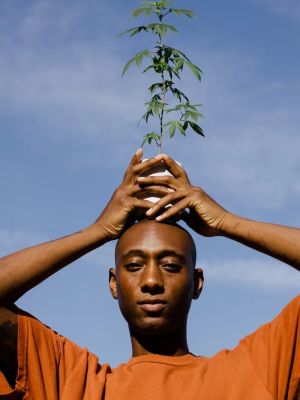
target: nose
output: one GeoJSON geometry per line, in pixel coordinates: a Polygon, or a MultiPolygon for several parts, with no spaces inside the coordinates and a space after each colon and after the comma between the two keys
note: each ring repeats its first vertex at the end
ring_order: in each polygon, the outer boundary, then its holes
{"type": "Polygon", "coordinates": [[[161,272],[159,267],[153,263],[153,264],[148,265],[144,268],[143,273],[141,279],[141,291],[144,293],[149,293],[153,295],[158,294],[160,294],[164,293],[164,283],[162,277],[161,272]]]}

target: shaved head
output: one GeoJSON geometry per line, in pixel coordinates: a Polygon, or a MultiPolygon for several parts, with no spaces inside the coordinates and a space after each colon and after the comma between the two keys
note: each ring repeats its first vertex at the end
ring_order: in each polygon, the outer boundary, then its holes
{"type": "MultiPolygon", "coordinates": [[[[116,265],[118,257],[120,248],[122,244],[128,235],[140,239],[140,235],[144,235],[144,239],[147,239],[147,230],[143,229],[139,229],[139,227],[145,228],[145,227],[149,228],[149,236],[154,227],[160,231],[164,230],[164,226],[172,228],[168,230],[168,237],[173,236],[172,232],[178,232],[180,236],[178,239],[178,241],[182,242],[182,240],[186,242],[186,248],[190,255],[193,267],[195,269],[197,255],[195,243],[190,233],[184,228],[175,222],[171,221],[158,222],[154,219],[148,218],[150,219],[144,219],[132,225],[127,229],[123,232],[116,245],[115,250],[115,255],[116,265]]],[[[177,247],[177,243],[175,241],[173,246],[177,247]]]]}

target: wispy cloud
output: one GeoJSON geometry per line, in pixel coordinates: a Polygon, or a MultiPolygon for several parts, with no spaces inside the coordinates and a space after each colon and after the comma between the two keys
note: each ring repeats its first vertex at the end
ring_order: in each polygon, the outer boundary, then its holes
{"type": "MultiPolygon", "coordinates": [[[[122,120],[126,123],[137,116],[136,106],[133,112],[132,104],[137,102],[135,95],[139,84],[138,80],[124,82],[121,78],[121,73],[124,62],[115,52],[108,40],[113,40],[112,32],[98,32],[98,43],[92,36],[89,41],[84,37],[74,35],[80,22],[79,16],[84,7],[76,5],[69,7],[53,2],[43,1],[39,3],[34,2],[32,6],[25,9],[16,23],[11,23],[15,17],[9,11],[0,19],[0,23],[7,26],[0,37],[1,52],[7,56],[1,58],[0,65],[0,71],[2,78],[0,84],[0,98],[6,109],[1,112],[8,112],[48,119],[53,118],[62,125],[62,131],[68,132],[72,130],[73,135],[83,131],[85,135],[99,133],[99,127],[104,124],[114,125],[118,114],[118,120],[122,120]],[[9,30],[10,25],[16,28],[9,30]]],[[[113,14],[109,19],[112,24],[118,20],[118,16],[113,14]]],[[[115,35],[120,29],[116,27],[115,35]]],[[[115,132],[111,127],[111,133],[115,132]]]]}
{"type": "MultiPolygon", "coordinates": [[[[256,69],[255,60],[250,56],[241,59],[241,55],[233,54],[228,55],[211,52],[204,61],[204,67],[207,72],[203,86],[205,91],[205,119],[203,123],[208,137],[199,144],[199,138],[190,137],[191,146],[181,147],[180,151],[193,171],[204,170],[209,183],[223,193],[229,193],[237,199],[240,203],[249,204],[262,209],[277,210],[283,206],[287,200],[299,195],[298,173],[300,165],[300,155],[298,150],[300,145],[299,127],[300,123],[300,116],[297,110],[300,86],[299,82],[287,79],[265,80],[259,85],[244,76],[250,76],[256,69]],[[226,79],[219,79],[219,65],[222,65],[226,79]]],[[[195,98],[197,89],[192,89],[195,98]]]]}
{"type": "Polygon", "coordinates": [[[265,290],[282,290],[295,289],[300,291],[300,276],[299,272],[275,260],[265,261],[253,259],[246,260],[246,259],[225,260],[221,260],[208,261],[203,263],[205,266],[205,275],[208,280],[212,280],[224,283],[233,283],[255,287],[265,290]]]}
{"type": "MultiPolygon", "coordinates": [[[[111,45],[114,36],[119,30],[120,14],[110,10],[110,15],[105,19],[105,7],[101,5],[102,20],[105,25],[97,39],[75,36],[85,10],[81,2],[69,7],[64,3],[40,1],[18,13],[18,20],[13,12],[8,13],[0,21],[5,28],[0,39],[1,52],[5,55],[0,60],[0,100],[3,105],[1,112],[41,120],[45,128],[40,134],[50,134],[47,128],[51,123],[51,134],[72,135],[73,140],[92,137],[92,141],[103,141],[102,131],[111,138],[112,143],[119,143],[114,152],[119,153],[114,162],[125,165],[126,148],[136,146],[136,123],[144,110],[146,79],[142,74],[129,74],[125,79],[121,79],[122,66],[134,49],[124,41],[115,42],[115,48],[111,45]]],[[[297,109],[299,101],[299,83],[278,78],[261,80],[257,77],[259,60],[249,54],[237,54],[217,48],[203,49],[199,55],[198,44],[191,39],[190,44],[194,62],[201,66],[205,72],[203,86],[195,85],[195,81],[187,77],[183,81],[187,92],[195,102],[203,102],[205,118],[203,124],[207,134],[206,141],[190,136],[184,146],[169,146],[175,157],[179,147],[182,160],[198,178],[200,168],[205,171],[206,178],[221,192],[233,194],[239,203],[249,202],[257,207],[277,210],[284,205],[288,197],[299,195],[298,171],[300,166],[299,137],[300,116],[297,109]]],[[[91,151],[84,161],[82,153],[75,161],[90,163],[91,151]]],[[[106,163],[106,158],[95,153],[96,161],[106,163]]],[[[290,3],[283,2],[287,8],[290,3]]]]}

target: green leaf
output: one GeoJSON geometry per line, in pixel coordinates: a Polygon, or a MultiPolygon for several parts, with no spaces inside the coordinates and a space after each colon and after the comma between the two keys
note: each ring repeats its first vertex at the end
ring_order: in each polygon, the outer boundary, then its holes
{"type": "Polygon", "coordinates": [[[145,26],[146,30],[162,36],[165,36],[168,30],[172,31],[173,32],[177,32],[177,31],[176,27],[172,25],[168,25],[163,23],[151,23],[145,26]]]}
{"type": "Polygon", "coordinates": [[[145,26],[139,26],[137,27],[131,28],[123,32],[121,32],[118,36],[117,34],[117,38],[121,36],[126,34],[131,33],[130,36],[131,37],[141,32],[142,31],[147,31],[147,27],[145,26]]]}
{"type": "Polygon", "coordinates": [[[182,69],[184,64],[184,60],[181,58],[177,58],[175,62],[175,68],[174,66],[175,71],[183,70],[182,69]]]}
{"type": "Polygon", "coordinates": [[[204,133],[201,127],[195,123],[191,121],[188,121],[189,124],[192,129],[198,134],[204,137],[205,137],[204,133]]]}
{"type": "Polygon", "coordinates": [[[178,32],[175,26],[171,25],[166,25],[167,29],[168,29],[173,32],[176,33],[178,32]]]}
{"type": "Polygon", "coordinates": [[[180,133],[185,136],[186,134],[184,129],[182,125],[178,120],[176,126],[180,133]]]}
{"type": "Polygon", "coordinates": [[[136,54],[133,58],[128,61],[123,70],[122,75],[123,76],[127,71],[131,65],[135,62],[138,67],[142,62],[144,57],[148,57],[151,58],[151,54],[147,49],[136,54]]]}
{"type": "Polygon", "coordinates": [[[176,130],[176,121],[170,121],[169,126],[169,134],[170,138],[173,138],[174,135],[176,130]]]}
{"type": "Polygon", "coordinates": [[[182,92],[176,88],[172,88],[170,89],[174,96],[181,102],[182,97],[183,98],[188,102],[189,102],[189,100],[187,96],[182,92]]]}
{"type": "Polygon", "coordinates": [[[123,70],[122,75],[123,76],[127,71],[131,65],[132,65],[135,61],[137,66],[140,66],[142,62],[144,57],[147,57],[152,58],[151,55],[151,54],[147,49],[136,54],[133,58],[128,61],[123,70]]]}
{"type": "Polygon", "coordinates": [[[183,14],[189,17],[190,18],[192,18],[194,16],[194,12],[190,10],[184,9],[171,9],[170,11],[175,14],[177,15],[181,15],[183,14]]]}
{"type": "Polygon", "coordinates": [[[142,62],[144,57],[148,57],[151,58],[151,53],[147,50],[143,50],[145,51],[142,51],[136,54],[135,58],[136,64],[137,66],[141,65],[142,62]]]}
{"type": "Polygon", "coordinates": [[[123,77],[124,75],[135,60],[137,58],[135,57],[134,57],[128,61],[123,70],[122,75],[123,77]]]}
{"type": "Polygon", "coordinates": [[[198,120],[200,116],[201,118],[201,114],[199,112],[195,111],[186,111],[183,116],[185,120],[186,120],[190,118],[194,120],[196,123],[198,120]]]}
{"type": "Polygon", "coordinates": [[[143,147],[145,143],[151,144],[153,140],[154,141],[155,141],[157,146],[159,145],[160,137],[160,135],[154,132],[152,132],[145,135],[144,135],[142,144],[140,145],[143,147]]]}
{"type": "Polygon", "coordinates": [[[171,139],[174,135],[176,130],[178,130],[180,134],[184,135],[185,137],[185,130],[182,125],[180,121],[178,120],[172,120],[163,125],[169,128],[169,134],[171,139]]]}
{"type": "Polygon", "coordinates": [[[141,8],[137,8],[133,10],[132,15],[133,17],[137,17],[142,14],[145,13],[147,17],[148,16],[151,15],[152,10],[151,7],[143,7],[141,8]]]}
{"type": "Polygon", "coordinates": [[[202,72],[199,67],[198,67],[194,64],[190,62],[186,61],[185,62],[185,63],[196,77],[200,82],[201,80],[201,74],[202,72]]]}
{"type": "Polygon", "coordinates": [[[145,73],[147,72],[151,69],[154,69],[154,65],[151,65],[149,66],[141,72],[145,73]]]}
{"type": "Polygon", "coordinates": [[[182,56],[185,60],[190,62],[189,58],[186,55],[186,54],[181,51],[177,49],[173,48],[172,51],[173,49],[173,54],[174,54],[178,57],[182,56]]]}

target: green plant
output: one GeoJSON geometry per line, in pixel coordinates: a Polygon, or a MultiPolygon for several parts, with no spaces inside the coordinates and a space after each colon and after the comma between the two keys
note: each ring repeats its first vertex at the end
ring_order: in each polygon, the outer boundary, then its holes
{"type": "Polygon", "coordinates": [[[204,116],[197,110],[202,104],[191,104],[189,98],[180,90],[174,86],[174,77],[179,79],[184,67],[188,67],[197,79],[201,81],[202,72],[200,68],[191,62],[189,58],[181,51],[165,44],[164,39],[168,32],[176,33],[177,29],[174,25],[166,24],[165,19],[170,13],[178,16],[183,15],[191,18],[195,15],[192,10],[173,8],[171,6],[171,1],[142,1],[144,6],[133,10],[132,17],[138,17],[143,14],[147,16],[155,16],[157,20],[148,24],[130,28],[117,36],[128,34],[132,37],[143,32],[147,32],[155,35],[156,41],[153,51],[147,50],[140,51],[126,63],[122,75],[123,76],[131,65],[135,64],[140,67],[144,59],[149,59],[150,63],[142,72],[154,71],[160,80],[150,85],[149,89],[151,97],[150,101],[146,102],[147,110],[138,123],[143,119],[147,124],[150,117],[159,118],[159,132],[153,132],[148,133],[144,136],[142,146],[147,143],[155,142],[160,153],[161,151],[166,130],[172,139],[176,131],[185,136],[188,128],[190,128],[199,135],[204,136],[203,130],[197,123],[198,119],[204,116]],[[172,113],[180,114],[179,119],[168,119],[166,122],[166,116],[172,113]],[[174,104],[170,107],[169,98],[173,99],[174,104]]]}

